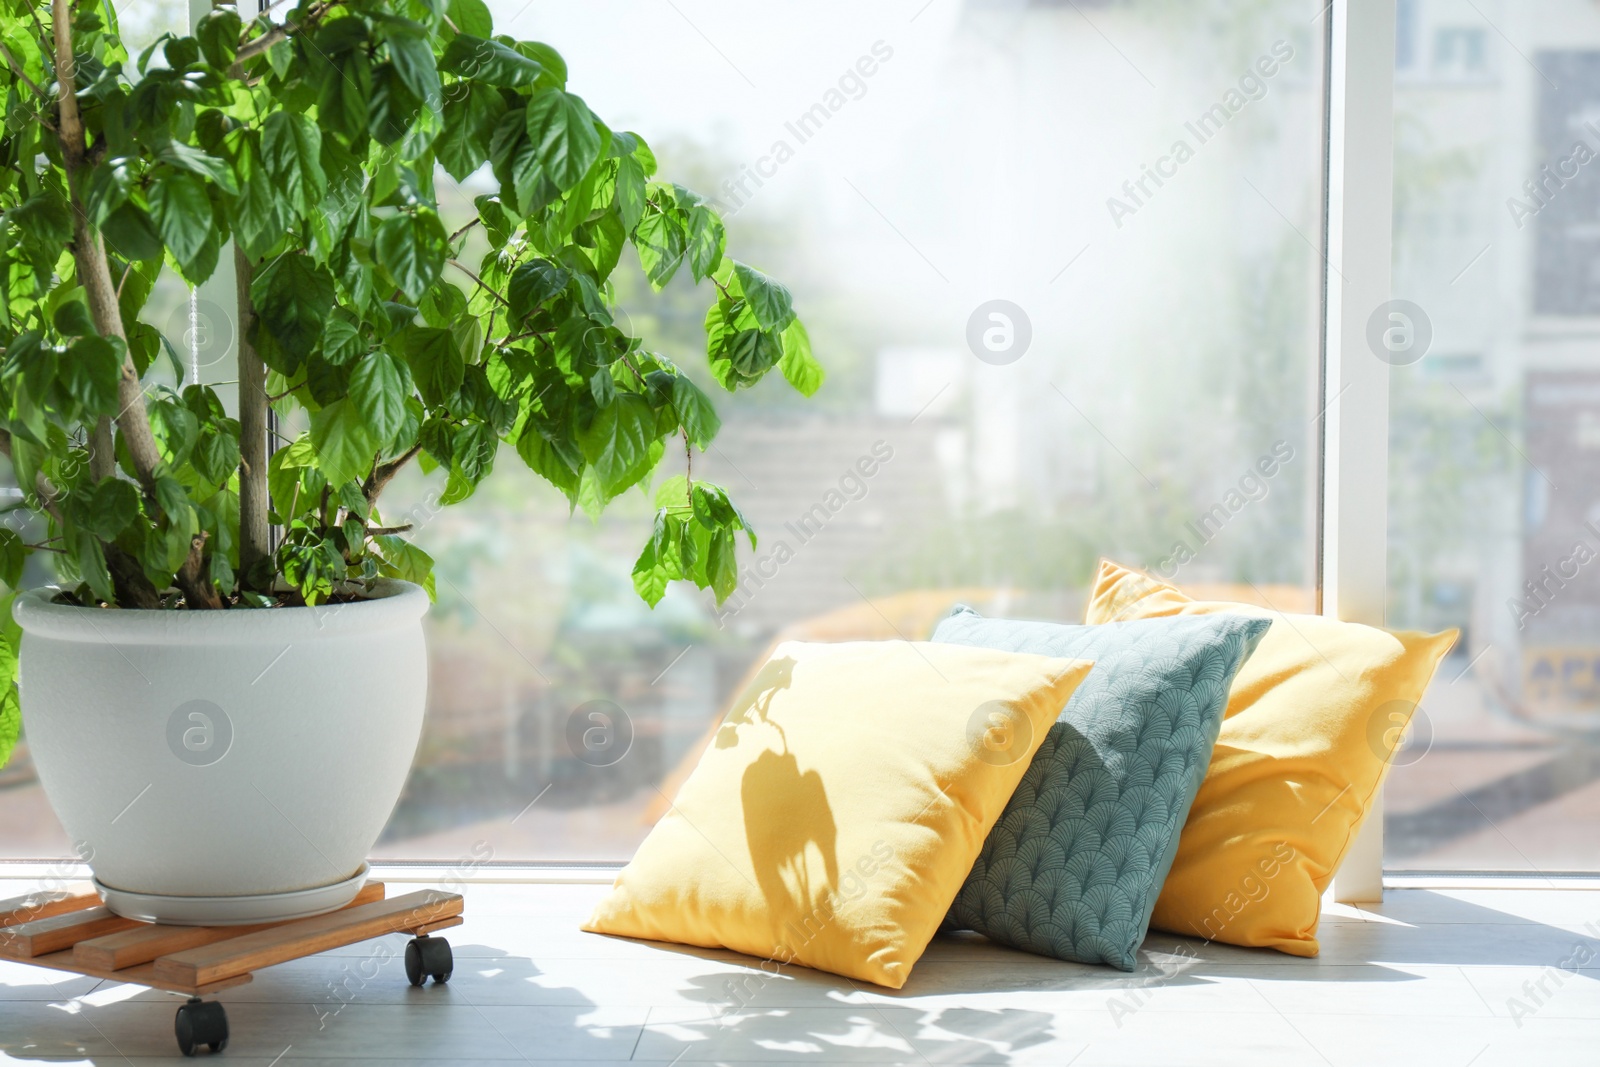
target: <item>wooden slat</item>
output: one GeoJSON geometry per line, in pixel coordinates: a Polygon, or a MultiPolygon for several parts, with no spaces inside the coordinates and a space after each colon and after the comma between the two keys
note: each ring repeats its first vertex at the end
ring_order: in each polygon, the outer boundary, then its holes
{"type": "Polygon", "coordinates": [[[60,891],[40,891],[0,901],[0,928],[92,907],[101,902],[88,883],[75,883],[60,891]]]}
{"type": "Polygon", "coordinates": [[[427,927],[462,913],[462,896],[433,890],[423,890],[382,902],[364,905],[317,917],[282,924],[255,933],[157,958],[153,964],[155,974],[166,982],[196,987],[278,963],[392,933],[427,927]]]}
{"type": "Polygon", "coordinates": [[[52,968],[60,971],[106,979],[116,982],[132,983],[192,996],[205,996],[220,990],[248,983],[253,977],[247,973],[198,986],[172,982],[155,974],[153,963],[140,964],[114,971],[85,966],[75,959],[72,951],[68,949],[26,960],[31,965],[52,968]]]}
{"type": "Polygon", "coordinates": [[[69,948],[78,941],[138,926],[137,921],[117,916],[101,905],[68,913],[24,922],[0,931],[0,954],[18,959],[30,959],[69,948]]]}
{"type": "MultiPolygon", "coordinates": [[[[79,941],[72,949],[75,958],[87,968],[100,972],[113,972],[136,965],[150,962],[162,956],[239,937],[283,924],[275,922],[238,926],[212,927],[190,927],[141,923],[137,927],[95,938],[79,941]]],[[[385,896],[384,883],[368,881],[345,909],[383,900],[385,896]]]]}
{"type": "Polygon", "coordinates": [[[403,931],[418,936],[461,925],[465,922],[459,915],[443,920],[431,923],[403,931]]]}

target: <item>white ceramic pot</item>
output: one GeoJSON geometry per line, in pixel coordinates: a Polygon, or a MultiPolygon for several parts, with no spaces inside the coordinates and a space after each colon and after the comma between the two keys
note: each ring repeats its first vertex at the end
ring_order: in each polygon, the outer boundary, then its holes
{"type": "Polygon", "coordinates": [[[329,911],[350,901],[365,879],[365,859],[394,809],[415,754],[424,712],[427,666],[421,623],[429,598],[417,585],[384,580],[368,600],[320,607],[205,611],[107,610],[52,604],[53,589],[27,592],[16,599],[15,616],[23,631],[19,679],[25,734],[46,795],[113,910],[137,918],[176,923],[257,922],[329,911]]]}

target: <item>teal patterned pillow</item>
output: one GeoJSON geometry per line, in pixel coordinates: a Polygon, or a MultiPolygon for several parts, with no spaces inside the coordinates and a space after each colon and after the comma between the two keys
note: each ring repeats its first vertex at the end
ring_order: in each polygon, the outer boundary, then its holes
{"type": "Polygon", "coordinates": [[[1177,851],[1180,832],[1208,767],[1234,677],[1270,624],[1271,620],[1227,615],[1174,617],[1085,626],[986,619],[960,606],[936,629],[933,640],[1092,661],[1095,667],[1069,700],[992,832],[945,919],[945,928],[974,930],[999,943],[1071,961],[1108,964],[1132,972],[1160,889],[1177,851]]]}

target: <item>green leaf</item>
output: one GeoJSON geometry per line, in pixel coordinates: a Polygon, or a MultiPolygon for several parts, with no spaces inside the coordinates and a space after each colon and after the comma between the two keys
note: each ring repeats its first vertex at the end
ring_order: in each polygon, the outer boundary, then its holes
{"type": "Polygon", "coordinates": [[[786,380],[805,397],[812,397],[825,381],[825,371],[819,362],[814,358],[808,334],[800,319],[796,316],[784,330],[780,338],[783,352],[779,367],[786,380]]]}
{"type": "Polygon", "coordinates": [[[377,258],[407,297],[416,302],[436,282],[448,257],[448,238],[437,215],[430,210],[420,209],[414,212],[403,213],[381,223],[376,236],[375,247],[377,258]]]}
{"type": "MultiPolygon", "coordinates": [[[[426,323],[431,326],[448,327],[457,322],[467,310],[467,301],[459,289],[453,285],[434,286],[423,298],[418,306],[426,323]]],[[[463,353],[471,350],[466,346],[460,346],[463,353]]]]}
{"type": "Polygon", "coordinates": [[[720,605],[737,588],[738,580],[735,539],[732,529],[720,528],[711,535],[706,570],[709,583],[720,605]]]}
{"type": "Polygon", "coordinates": [[[622,157],[619,162],[616,181],[616,201],[624,228],[631,233],[637,226],[645,210],[647,184],[646,177],[642,164],[633,154],[622,157]]]}
{"type": "Polygon", "coordinates": [[[154,494],[161,511],[169,520],[174,522],[188,516],[191,510],[191,505],[183,483],[171,475],[160,475],[155,480],[154,494]]]}
{"type": "Polygon", "coordinates": [[[224,70],[232,64],[236,55],[242,26],[241,19],[236,9],[229,7],[214,7],[195,24],[195,35],[209,65],[224,70]]]}
{"type": "Polygon", "coordinates": [[[238,195],[239,189],[234,174],[226,162],[192,146],[176,141],[169,141],[158,150],[157,158],[179,169],[209,180],[217,185],[230,195],[238,195]]]}
{"type": "Polygon", "coordinates": [[[632,580],[635,591],[653,609],[662,599],[671,580],[679,575],[672,574],[659,558],[656,545],[653,541],[645,545],[632,570],[632,580]]]}
{"type": "Polygon", "coordinates": [[[122,362],[118,355],[118,347],[103,337],[91,335],[78,338],[67,350],[61,360],[58,372],[61,385],[88,417],[117,412],[118,384],[122,362]]]}
{"type": "Polygon", "coordinates": [[[311,543],[286,543],[279,549],[279,563],[284,577],[300,594],[308,605],[314,605],[324,600],[332,593],[334,584],[345,579],[348,572],[338,547],[330,537],[311,543]]]}
{"type": "Polygon", "coordinates": [[[653,498],[653,504],[657,509],[669,507],[683,507],[689,499],[689,483],[686,475],[678,474],[665,479],[657,486],[653,498]]]}
{"type": "Polygon", "coordinates": [[[439,63],[439,70],[491,86],[515,87],[532,84],[539,78],[542,68],[540,63],[499,42],[474,34],[462,27],[463,32],[449,42],[439,63]]]}
{"type": "Polygon", "coordinates": [[[453,446],[453,467],[461,472],[463,476],[475,484],[491,472],[498,449],[499,440],[492,427],[483,423],[468,423],[455,434],[453,446]]]}
{"type": "Polygon", "coordinates": [[[735,262],[734,271],[750,308],[758,324],[765,330],[781,330],[787,327],[794,317],[791,294],[787,288],[754,268],[742,263],[735,262]]]}
{"type": "Polygon", "coordinates": [[[148,406],[152,432],[165,461],[174,467],[183,464],[199,434],[199,422],[194,413],[186,406],[163,396],[158,398],[148,406]]]}
{"type": "Polygon", "coordinates": [[[445,489],[438,502],[445,505],[458,503],[469,498],[475,490],[476,485],[462,473],[458,467],[452,467],[448,474],[445,489]]]}
{"type": "Polygon", "coordinates": [[[487,6],[482,0],[450,0],[447,10],[450,22],[460,34],[471,34],[483,39],[489,37],[493,31],[492,16],[487,6]]]}
{"type": "Polygon", "coordinates": [[[334,303],[333,279],[307,255],[288,254],[279,257],[254,276],[251,287],[251,295],[260,322],[291,358],[296,367],[311,353],[320,338],[334,303]]]}
{"type": "Polygon", "coordinates": [[[231,430],[220,430],[208,427],[201,435],[190,456],[190,463],[206,482],[216,485],[225,482],[239,466],[240,457],[237,424],[234,420],[226,420],[232,424],[231,430]]]}
{"type": "Polygon", "coordinates": [[[388,37],[389,54],[395,69],[402,81],[415,97],[429,106],[437,108],[441,95],[440,82],[434,54],[425,39],[405,32],[395,32],[388,37]]]}
{"type": "MultiPolygon", "coordinates": [[[[26,549],[21,538],[15,531],[8,528],[0,527],[0,582],[10,589],[15,590],[21,582],[23,568],[26,556],[26,549]]],[[[9,622],[10,597],[5,600],[7,613],[5,621],[9,622]]],[[[8,677],[0,670],[0,686],[8,677]]]]}
{"type": "Polygon", "coordinates": [[[595,118],[581,98],[559,89],[546,89],[535,92],[529,99],[526,112],[527,131],[544,174],[563,192],[577,186],[599,157],[603,141],[595,118]]]}
{"type": "Polygon", "coordinates": [[[163,45],[163,53],[169,67],[174,70],[182,70],[199,61],[200,51],[197,41],[188,37],[169,37],[163,45]]]}
{"type": "Polygon", "coordinates": [[[754,318],[745,301],[721,299],[709,309],[706,317],[707,349],[712,371],[720,384],[729,391],[752,384],[781,359],[783,352],[777,334],[756,328],[754,318]]]}
{"type": "Polygon", "coordinates": [[[582,455],[560,428],[542,430],[537,421],[529,420],[517,442],[517,451],[528,467],[562,491],[571,500],[578,489],[580,472],[583,465],[582,455]]]}
{"type": "Polygon", "coordinates": [[[426,552],[397,535],[378,535],[372,539],[390,572],[386,575],[419,584],[428,592],[431,601],[435,596],[434,560],[426,552]]]}
{"type": "Polygon", "coordinates": [[[239,140],[236,168],[241,194],[229,202],[230,217],[235,235],[252,258],[260,258],[281,239],[289,221],[287,208],[260,158],[258,145],[254,139],[245,136],[239,140]]]}
{"type": "Polygon", "coordinates": [[[735,370],[748,382],[756,381],[781,359],[782,349],[777,335],[768,331],[746,330],[735,333],[725,354],[735,370]]]}
{"type": "MultiPolygon", "coordinates": [[[[163,241],[191,284],[200,284],[211,272],[196,269],[206,244],[215,240],[215,229],[210,202],[205,190],[195,178],[186,173],[169,173],[155,179],[149,194],[152,216],[163,241]]],[[[210,267],[215,268],[215,256],[213,252],[210,267]]]]}
{"type": "Polygon", "coordinates": [[[68,550],[71,554],[72,561],[96,597],[109,603],[116,601],[116,593],[111,586],[111,572],[106,569],[106,554],[98,539],[86,530],[81,530],[70,541],[68,550]]]}
{"type": "Polygon", "coordinates": [[[406,329],[403,341],[404,351],[413,376],[425,402],[431,406],[441,405],[460,390],[465,372],[465,364],[450,330],[441,328],[412,326],[406,329]]]}
{"type": "Polygon", "coordinates": [[[310,439],[316,450],[319,467],[330,483],[336,485],[363,479],[370,471],[380,445],[353,400],[345,397],[311,415],[310,439]]]}
{"type": "MultiPolygon", "coordinates": [[[[340,55],[335,61],[330,54],[322,68],[317,99],[318,115],[324,127],[353,141],[368,130],[370,101],[373,91],[372,65],[363,50],[352,50],[340,55]]],[[[364,30],[360,19],[342,17],[323,27],[323,32],[338,24],[354,24],[364,30]]]]}
{"type": "Polygon", "coordinates": [[[648,403],[639,395],[623,393],[617,396],[616,402],[599,410],[588,427],[579,433],[578,442],[584,457],[608,495],[613,496],[627,487],[637,465],[648,457],[649,445],[654,438],[655,416],[648,403]]]}
{"type": "Polygon", "coordinates": [[[302,515],[314,506],[326,480],[315,468],[317,457],[308,433],[299,436],[292,444],[273,453],[268,465],[268,487],[274,510],[281,521],[288,522],[302,515]]]}
{"type": "Polygon", "coordinates": [[[277,42],[268,49],[266,56],[269,65],[280,80],[286,78],[293,60],[293,47],[286,38],[277,42]]]}
{"type": "Polygon", "coordinates": [[[72,337],[97,334],[88,308],[80,293],[58,305],[52,317],[52,324],[57,332],[65,337],[72,337]]]}
{"type": "Polygon", "coordinates": [[[139,495],[137,490],[130,482],[116,478],[109,478],[97,484],[90,498],[84,520],[84,526],[107,542],[114,539],[139,515],[139,495]]]}
{"type": "Polygon", "coordinates": [[[371,74],[372,86],[368,110],[368,132],[380,145],[392,145],[405,135],[422,108],[422,101],[413,93],[391,63],[383,63],[374,67],[371,74]]]}
{"type": "Polygon", "coordinates": [[[101,226],[101,233],[109,248],[125,259],[132,260],[158,259],[162,255],[163,245],[161,238],[147,212],[129,200],[109,214],[101,226]]]}
{"type": "Polygon", "coordinates": [[[711,399],[689,378],[681,374],[672,379],[672,410],[677,413],[678,423],[694,445],[703,452],[722,427],[722,419],[717,416],[716,408],[711,406],[711,399]]]}
{"type": "Polygon", "coordinates": [[[321,138],[315,125],[307,117],[282,110],[270,113],[262,126],[261,151],[265,167],[278,192],[306,216],[317,210],[327,185],[326,177],[321,164],[321,138]]]}
{"type": "Polygon", "coordinates": [[[692,273],[697,282],[712,274],[722,261],[725,244],[725,231],[720,218],[707,207],[697,205],[688,212],[689,219],[687,249],[692,273]]]}
{"type": "Polygon", "coordinates": [[[377,350],[366,356],[356,367],[349,384],[349,396],[380,443],[392,441],[405,421],[405,402],[411,393],[411,375],[407,366],[385,351],[377,350]]]}
{"type": "Polygon", "coordinates": [[[0,767],[4,766],[20,737],[21,723],[20,702],[16,682],[21,634],[20,627],[11,616],[16,593],[0,599],[0,663],[0,767]]]}
{"type": "Polygon", "coordinates": [[[443,111],[444,128],[434,145],[437,159],[449,174],[459,182],[478,169],[489,157],[494,132],[507,107],[498,92],[484,85],[452,86],[452,92],[460,94],[445,104],[443,111]]]}
{"type": "Polygon", "coordinates": [[[326,321],[322,341],[322,356],[331,365],[340,366],[347,364],[360,357],[364,351],[364,344],[360,328],[358,324],[336,314],[326,321]]]}
{"type": "Polygon", "coordinates": [[[59,250],[67,244],[72,234],[72,219],[66,203],[63,198],[47,190],[34,195],[20,205],[7,211],[5,218],[19,227],[25,239],[44,249],[59,250]]]}
{"type": "Polygon", "coordinates": [[[568,78],[568,69],[564,60],[554,48],[540,42],[522,41],[516,43],[516,50],[522,55],[532,59],[540,64],[542,71],[536,84],[538,88],[565,88],[568,78]]]}
{"type": "Polygon", "coordinates": [[[507,293],[511,314],[516,322],[521,323],[538,310],[548,300],[565,289],[572,276],[567,269],[545,259],[535,259],[519,266],[511,275],[507,293]]]}
{"type": "Polygon", "coordinates": [[[685,255],[685,235],[680,225],[672,216],[661,212],[652,212],[643,218],[634,231],[633,238],[641,264],[654,288],[658,290],[664,287],[675,273],[685,255]]]}

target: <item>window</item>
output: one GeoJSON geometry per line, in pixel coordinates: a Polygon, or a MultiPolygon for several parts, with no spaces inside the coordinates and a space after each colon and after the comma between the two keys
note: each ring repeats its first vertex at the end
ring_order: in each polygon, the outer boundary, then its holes
{"type": "MultiPolygon", "coordinates": [[[[629,856],[745,673],[778,635],[921,637],[957,599],[996,612],[1078,619],[1098,555],[1140,564],[1211,594],[1315,611],[1324,83],[1321,1],[1036,3],[971,0],[870,6],[841,0],[782,6],[683,1],[672,3],[494,4],[497,20],[562,50],[576,90],[616,124],[645,134],[668,175],[721,201],[735,253],[790,283],[830,380],[814,402],[798,402],[778,381],[723,403],[724,431],[693,470],[728,487],[762,534],[727,605],[678,589],[651,613],[628,580],[652,510],[641,494],[593,525],[504,450],[499,477],[464,505],[439,509],[437,484],[416,474],[390,493],[441,566],[432,618],[430,715],[414,772],[379,855],[452,861],[490,846],[493,860],[617,860],[629,856]],[[1281,460],[1270,479],[1256,469],[1266,455],[1281,460]]],[[[700,367],[705,296],[680,282],[653,296],[635,274],[620,294],[634,328],[687,366],[700,367]]],[[[0,792],[0,849],[17,856],[66,853],[24,757],[0,792]]],[[[225,362],[200,372],[231,379],[225,362]]]]}
{"type": "Polygon", "coordinates": [[[1600,13],[1592,6],[1545,1],[1483,8],[1475,28],[1500,79],[1442,92],[1424,83],[1400,82],[1395,97],[1395,209],[1393,293],[1422,307],[1432,340],[1421,360],[1391,371],[1388,622],[1395,627],[1461,627],[1462,642],[1441,670],[1388,787],[1386,854],[1391,867],[1592,870],[1600,866],[1600,846],[1592,830],[1600,793],[1600,497],[1600,243],[1600,185],[1591,166],[1600,143],[1600,13]]]}
{"type": "Polygon", "coordinates": [[[1434,61],[1434,72],[1443,77],[1460,77],[1480,75],[1487,70],[1486,55],[1487,39],[1485,31],[1480,28],[1447,27],[1438,29],[1435,34],[1434,61]]]}

